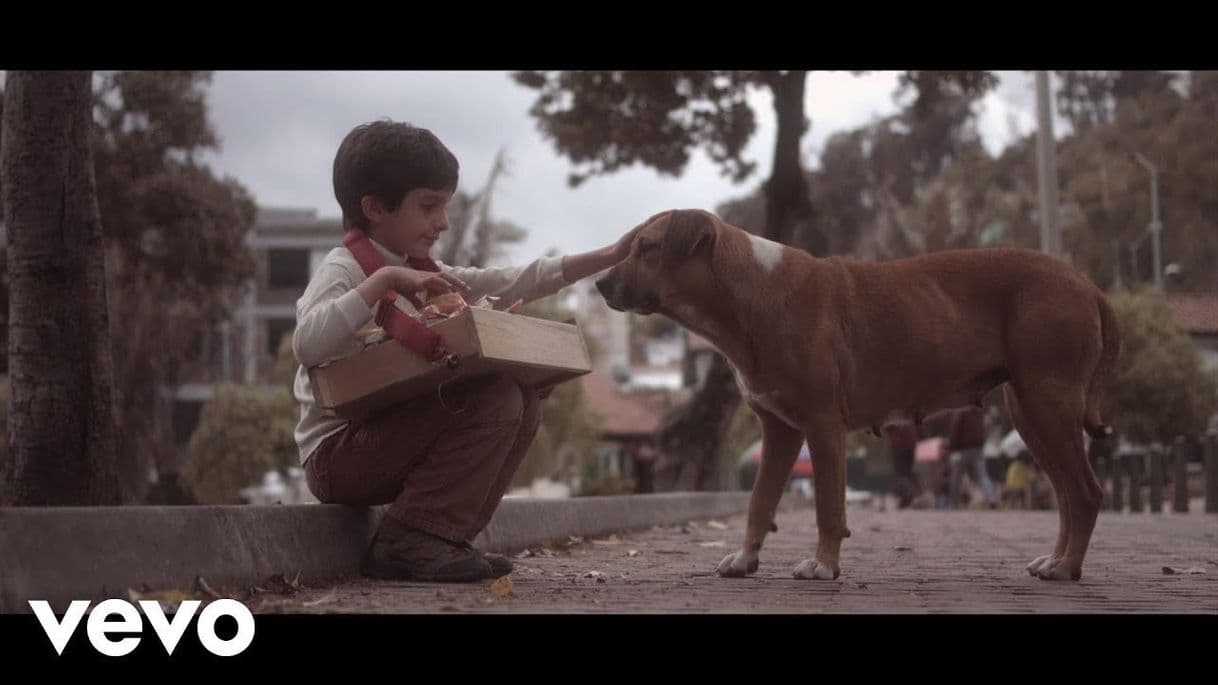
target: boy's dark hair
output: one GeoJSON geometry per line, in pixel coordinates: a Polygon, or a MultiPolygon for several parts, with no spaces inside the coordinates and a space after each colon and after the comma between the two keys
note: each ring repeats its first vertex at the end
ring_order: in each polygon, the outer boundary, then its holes
{"type": "Polygon", "coordinates": [[[361,197],[372,194],[388,211],[396,211],[406,194],[417,188],[454,191],[457,185],[459,165],[451,151],[429,130],[406,123],[385,119],[358,125],[342,141],[334,159],[333,180],[335,196],[342,210],[344,226],[368,230],[369,223],[360,206],[361,197]]]}

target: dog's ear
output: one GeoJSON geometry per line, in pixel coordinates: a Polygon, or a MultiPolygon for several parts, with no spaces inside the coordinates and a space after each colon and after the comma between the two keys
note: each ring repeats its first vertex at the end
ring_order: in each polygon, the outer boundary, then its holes
{"type": "Polygon", "coordinates": [[[714,225],[709,217],[702,212],[691,210],[675,210],[670,215],[668,225],[664,233],[662,250],[665,261],[672,261],[686,259],[695,255],[700,249],[709,248],[715,237],[714,225]]]}

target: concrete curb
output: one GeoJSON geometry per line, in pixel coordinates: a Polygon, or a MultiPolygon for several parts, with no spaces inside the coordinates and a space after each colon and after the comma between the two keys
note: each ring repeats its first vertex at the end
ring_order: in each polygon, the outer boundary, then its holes
{"type": "MultiPolygon", "coordinates": [[[[312,583],[354,575],[384,508],[354,508],[336,505],[283,506],[96,507],[0,508],[0,613],[29,613],[28,599],[47,599],[56,612],[62,612],[73,599],[127,598],[127,588],[192,589],[198,576],[215,588],[247,587],[280,573],[312,583]]],[[[509,553],[547,541],[562,542],[570,536],[586,537],[733,515],[747,510],[747,492],[719,492],[613,496],[546,500],[522,498],[504,499],[491,522],[474,543],[489,551],[509,553]]]]}

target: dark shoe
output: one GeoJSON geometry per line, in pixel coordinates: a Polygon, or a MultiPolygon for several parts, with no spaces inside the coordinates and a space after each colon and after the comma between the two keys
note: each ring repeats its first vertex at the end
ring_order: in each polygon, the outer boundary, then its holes
{"type": "Polygon", "coordinates": [[[491,569],[489,578],[498,578],[510,574],[513,570],[514,566],[510,559],[505,556],[495,553],[483,552],[474,547],[472,543],[466,542],[464,544],[467,548],[480,555],[487,561],[491,569]]]}
{"type": "Polygon", "coordinates": [[[491,564],[480,554],[461,543],[453,542],[397,522],[385,516],[361,567],[361,574],[376,578],[425,581],[430,582],[470,582],[492,577],[491,564]]]}

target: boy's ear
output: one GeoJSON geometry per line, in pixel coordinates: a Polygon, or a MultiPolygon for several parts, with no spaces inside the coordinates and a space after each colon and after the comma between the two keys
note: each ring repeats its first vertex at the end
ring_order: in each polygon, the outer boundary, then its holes
{"type": "Polygon", "coordinates": [[[385,214],[385,210],[379,200],[372,195],[364,195],[360,201],[361,211],[368,220],[373,221],[380,219],[385,214]]]}

